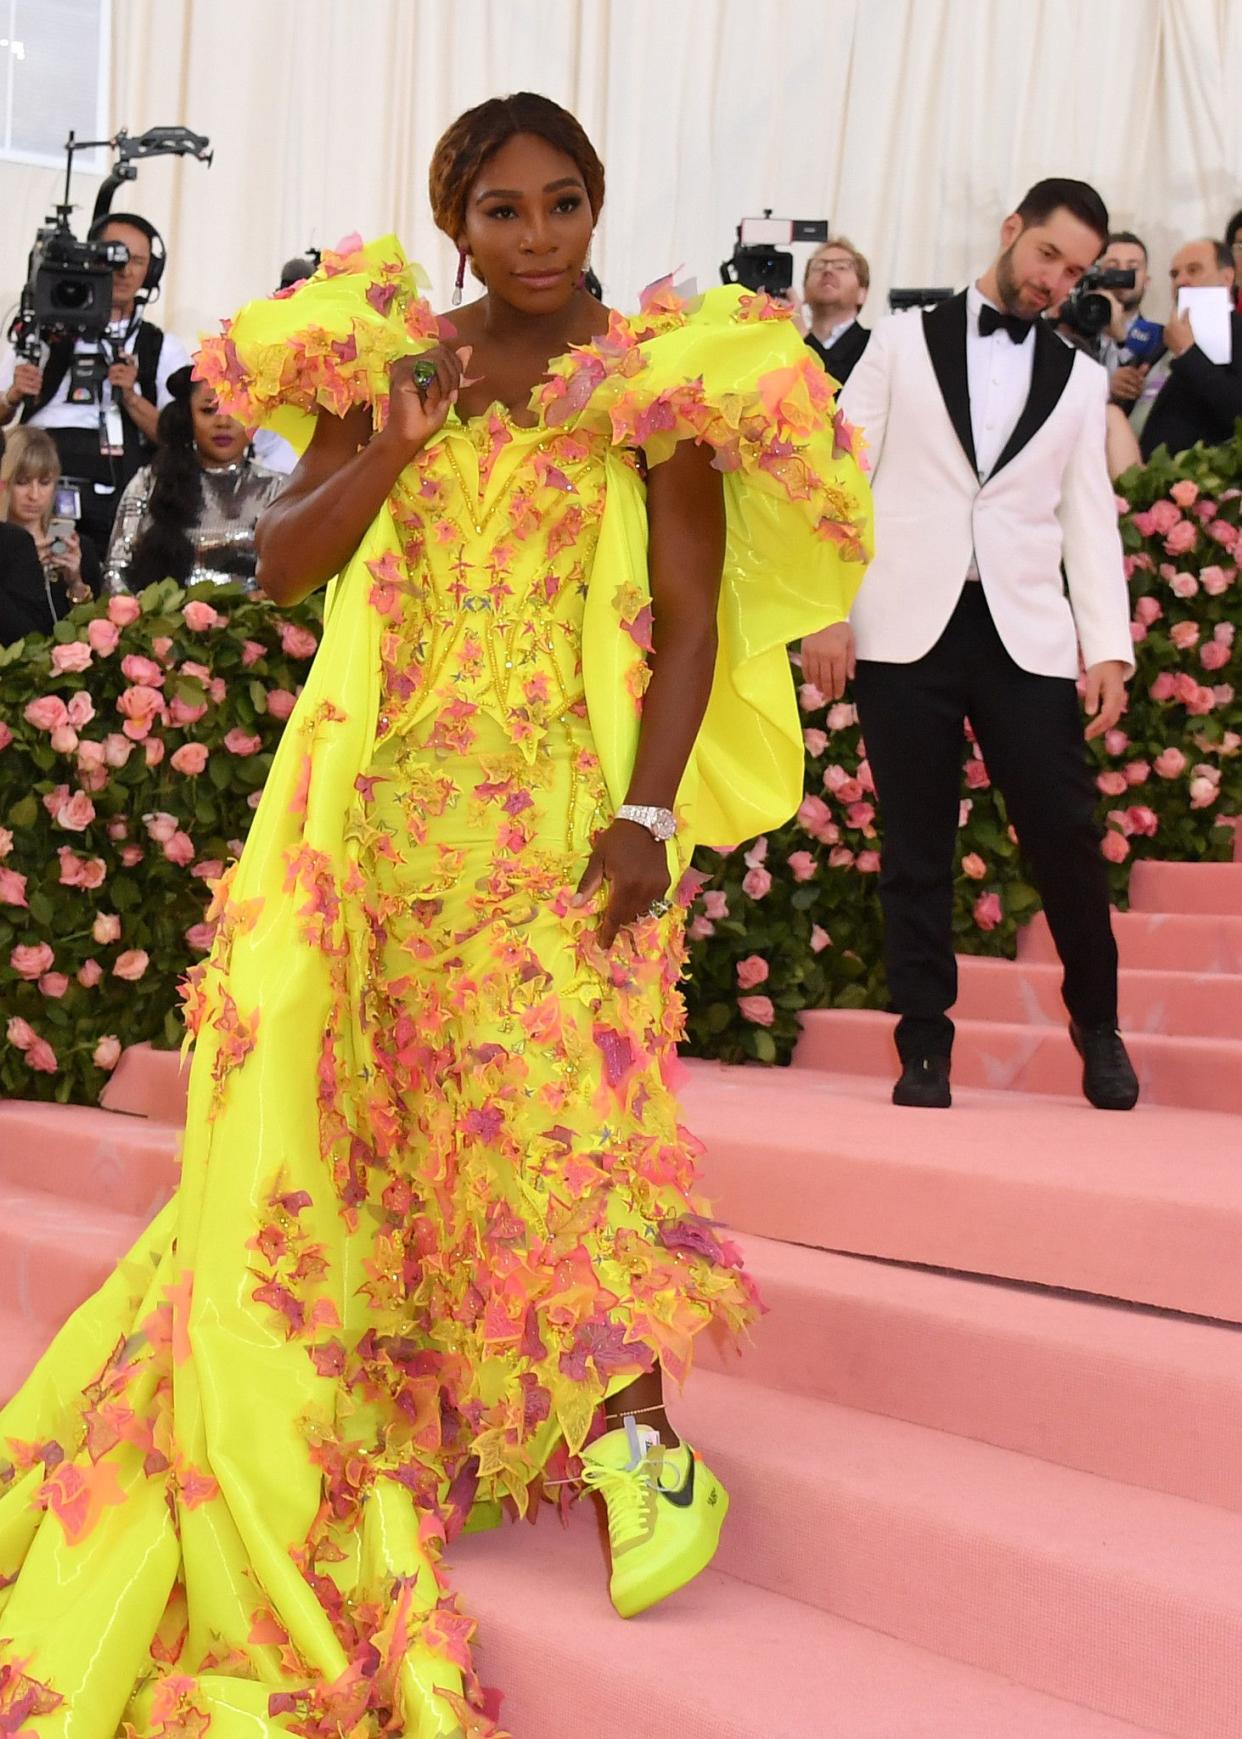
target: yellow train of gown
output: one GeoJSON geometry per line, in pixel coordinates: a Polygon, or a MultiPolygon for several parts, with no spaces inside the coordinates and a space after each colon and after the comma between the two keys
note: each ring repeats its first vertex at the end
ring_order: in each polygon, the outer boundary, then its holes
{"type": "MultiPolygon", "coordinates": [[[[187,987],[193,1052],[180,1190],[98,1293],[74,1315],[0,1419],[0,1734],[57,1739],[499,1735],[498,1695],[482,1689],[471,1655],[472,1624],[447,1587],[440,1558],[477,1496],[529,1504],[542,1474],[564,1472],[593,1430],[603,1396],[657,1363],[680,1382],[698,1333],[716,1320],[742,1332],[757,1306],[752,1285],[695,1194],[696,1152],[665,1081],[681,1020],[682,909],[640,922],[605,955],[591,913],[568,906],[596,830],[625,795],[651,638],[643,471],[689,437],[711,445],[726,483],[728,540],[713,698],[680,793],[679,875],[695,840],[733,844],[785,819],[801,798],[802,747],[785,643],[848,612],[870,537],[869,500],[850,431],[833,414],[829,384],[778,307],[726,289],[688,304],[662,285],[639,314],[556,363],[533,398],[534,428],[500,412],[447,427],[406,472],[329,595],[323,643],[279,749],[242,858],[215,891],[215,948],[187,987]]],[[[433,340],[438,328],[392,238],[334,255],[301,291],[249,306],[206,346],[199,365],[245,416],[278,422],[365,401],[383,418],[388,362],[433,340]]]]}

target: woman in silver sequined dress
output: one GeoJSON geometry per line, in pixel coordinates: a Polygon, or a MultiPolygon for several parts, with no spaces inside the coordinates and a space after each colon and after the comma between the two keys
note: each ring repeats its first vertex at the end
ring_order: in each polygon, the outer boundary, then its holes
{"type": "Polygon", "coordinates": [[[104,569],[105,592],[136,591],[169,576],[186,585],[207,582],[236,584],[255,591],[254,527],[259,516],[288,480],[257,463],[249,454],[249,438],[244,425],[220,411],[214,390],[185,368],[169,377],[172,402],[160,413],[157,456],[133,477],[121,499],[104,569]]]}

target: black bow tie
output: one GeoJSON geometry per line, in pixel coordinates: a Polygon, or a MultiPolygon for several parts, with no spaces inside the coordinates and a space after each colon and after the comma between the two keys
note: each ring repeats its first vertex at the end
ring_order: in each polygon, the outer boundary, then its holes
{"type": "Polygon", "coordinates": [[[980,307],[979,320],[979,331],[981,336],[986,338],[998,331],[1003,330],[1015,345],[1021,345],[1033,328],[1034,321],[1023,319],[1014,315],[1004,314],[989,304],[985,303],[980,307]]]}

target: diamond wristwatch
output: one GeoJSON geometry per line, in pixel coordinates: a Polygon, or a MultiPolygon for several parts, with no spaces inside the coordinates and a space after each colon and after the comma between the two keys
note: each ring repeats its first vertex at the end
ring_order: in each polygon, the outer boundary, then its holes
{"type": "Polygon", "coordinates": [[[624,804],[616,810],[616,818],[633,822],[646,828],[658,842],[664,843],[673,838],[677,831],[677,820],[672,810],[656,806],[624,804]]]}

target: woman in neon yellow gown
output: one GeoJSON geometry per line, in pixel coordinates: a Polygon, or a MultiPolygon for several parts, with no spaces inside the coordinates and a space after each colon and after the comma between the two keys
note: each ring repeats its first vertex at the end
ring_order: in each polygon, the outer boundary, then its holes
{"type": "MultiPolygon", "coordinates": [[[[675,889],[697,840],[733,844],[783,820],[801,799],[802,748],[785,644],[846,614],[868,550],[869,503],[850,432],[832,413],[830,387],[780,306],[733,289],[685,302],[661,285],[641,311],[553,361],[524,414],[450,415],[403,472],[329,595],[323,643],[280,748],[241,861],[217,888],[215,948],[188,988],[193,1054],[181,1189],[97,1295],[75,1314],[0,1420],[0,1733],[67,1739],[499,1735],[498,1716],[471,1663],[472,1624],[447,1589],[439,1559],[474,1505],[526,1510],[545,1477],[588,1472],[604,1399],[689,1370],[695,1335],[715,1321],[741,1332],[757,1308],[753,1288],[694,1195],[696,1152],[664,1079],[680,1030],[683,899],[633,918],[606,948],[598,897],[574,903],[593,845],[631,789],[653,638],[645,477],[689,440],[709,452],[723,479],[726,531],[711,695],[677,791],[668,872],[675,889]]],[[[364,404],[382,426],[393,362],[435,347],[442,331],[392,238],[329,255],[305,287],[244,310],[199,362],[219,392],[253,420],[300,421],[364,404]]],[[[474,111],[462,125],[570,144],[562,111],[531,97],[474,111]]],[[[567,159],[590,192],[585,140],[567,159]]]]}

